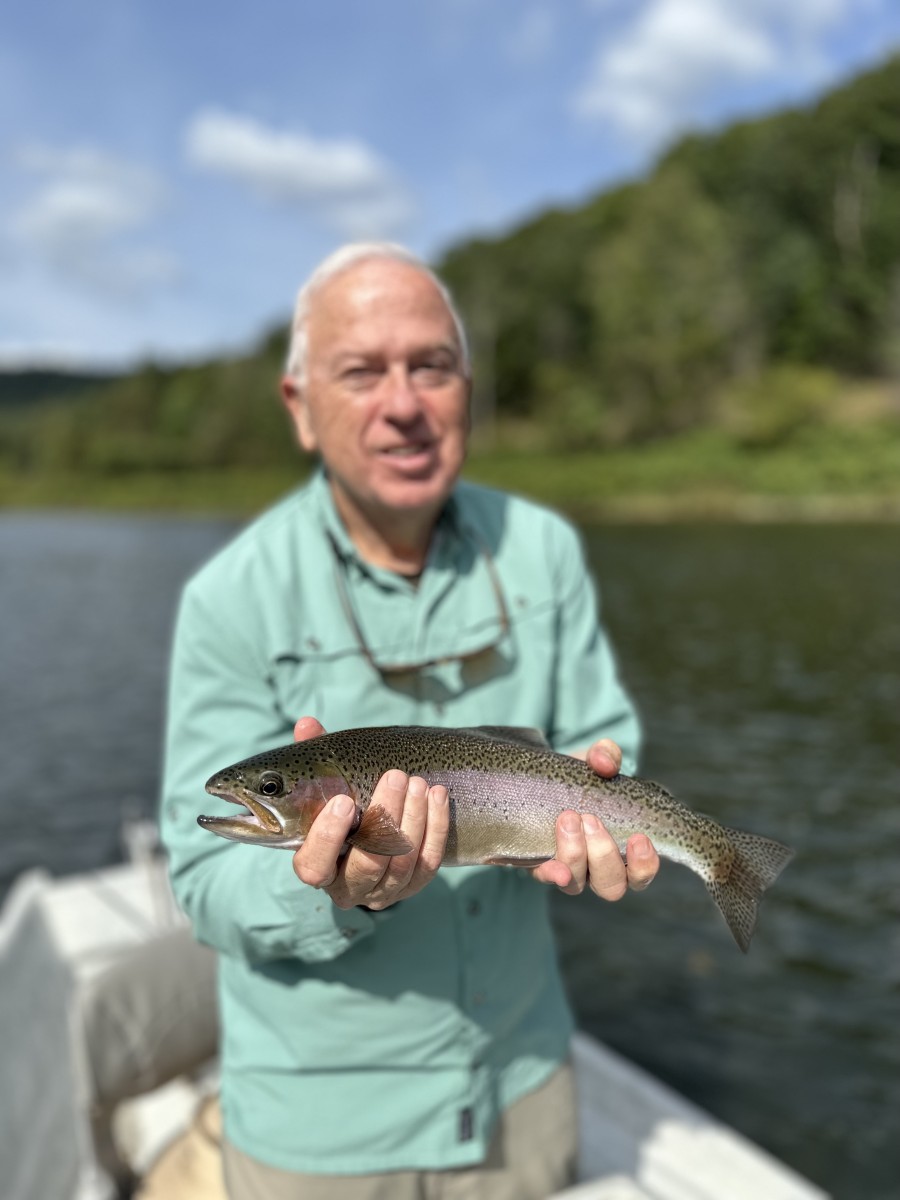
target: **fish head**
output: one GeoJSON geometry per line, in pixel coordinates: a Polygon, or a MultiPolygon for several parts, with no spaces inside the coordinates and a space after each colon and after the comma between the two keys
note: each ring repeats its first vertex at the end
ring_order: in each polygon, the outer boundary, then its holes
{"type": "Polygon", "coordinates": [[[213,774],[204,787],[207,793],[244,807],[248,811],[236,816],[198,816],[198,822],[202,827],[231,840],[295,849],[303,844],[313,822],[334,794],[353,794],[336,764],[307,755],[283,762],[273,755],[263,754],[213,774]]]}

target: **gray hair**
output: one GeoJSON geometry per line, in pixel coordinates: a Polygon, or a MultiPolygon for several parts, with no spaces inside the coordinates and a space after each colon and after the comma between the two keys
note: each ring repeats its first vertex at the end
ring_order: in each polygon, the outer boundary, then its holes
{"type": "Polygon", "coordinates": [[[286,362],[285,371],[301,388],[306,384],[308,348],[308,321],[312,300],[318,290],[336,276],[363,261],[383,259],[401,262],[420,270],[432,281],[446,305],[453,322],[460,349],[462,369],[467,377],[472,373],[468,343],[463,323],[448,289],[435,273],[417,256],[399,244],[387,242],[357,242],[346,244],[330,254],[312,273],[298,292],[291,325],[291,335],[286,362]]]}

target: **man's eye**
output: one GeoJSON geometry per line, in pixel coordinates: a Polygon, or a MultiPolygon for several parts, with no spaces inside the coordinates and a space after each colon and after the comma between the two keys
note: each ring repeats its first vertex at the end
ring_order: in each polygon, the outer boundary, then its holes
{"type": "Polygon", "coordinates": [[[438,384],[446,381],[454,374],[452,365],[442,360],[427,360],[414,366],[414,372],[417,379],[427,384],[438,384]]]}
{"type": "Polygon", "coordinates": [[[367,366],[358,366],[345,369],[342,373],[342,379],[352,386],[360,386],[374,381],[378,377],[378,373],[375,368],[367,366]]]}

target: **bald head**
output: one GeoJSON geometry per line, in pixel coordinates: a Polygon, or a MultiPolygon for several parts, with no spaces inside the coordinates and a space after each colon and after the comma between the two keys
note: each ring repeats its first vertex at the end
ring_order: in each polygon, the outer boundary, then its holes
{"type": "Polygon", "coordinates": [[[387,242],[359,242],[345,244],[320,263],[298,292],[291,325],[291,334],[285,369],[286,373],[300,389],[304,386],[308,377],[309,361],[309,318],[315,299],[332,279],[366,261],[382,260],[402,263],[420,272],[430,280],[445,305],[454,328],[463,373],[468,378],[472,372],[467,339],[464,327],[448,289],[433,271],[414,254],[398,244],[387,242]]]}

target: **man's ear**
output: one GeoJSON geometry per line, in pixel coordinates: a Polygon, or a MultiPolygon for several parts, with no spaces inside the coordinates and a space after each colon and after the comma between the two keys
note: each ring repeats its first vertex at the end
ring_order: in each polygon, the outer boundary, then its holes
{"type": "Polygon", "coordinates": [[[292,376],[284,376],[281,381],[280,389],[283,402],[293,423],[298,441],[302,449],[309,453],[315,452],[319,448],[310,414],[308,401],[302,389],[292,376]]]}

